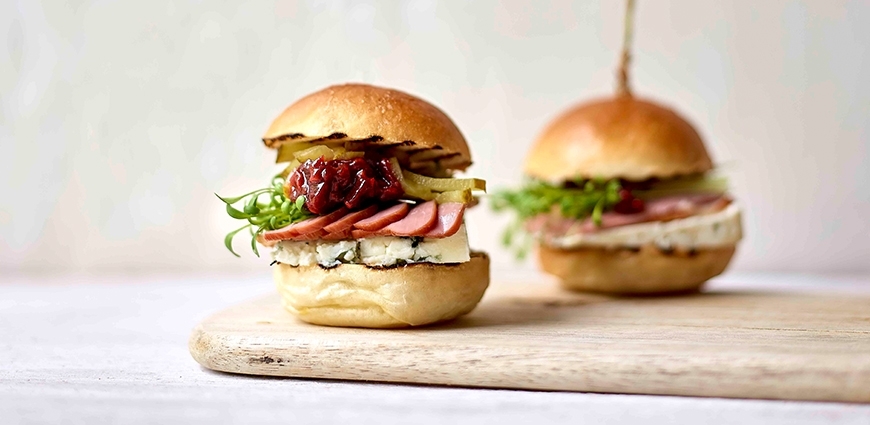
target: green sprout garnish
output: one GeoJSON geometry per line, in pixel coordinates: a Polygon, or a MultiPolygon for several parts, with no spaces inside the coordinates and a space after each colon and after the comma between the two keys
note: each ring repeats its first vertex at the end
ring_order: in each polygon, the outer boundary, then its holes
{"type": "MultiPolygon", "coordinates": [[[[526,254],[533,238],[526,231],[524,225],[525,221],[537,215],[558,212],[565,218],[583,220],[590,218],[596,226],[601,226],[603,213],[611,209],[622,200],[619,195],[622,185],[619,179],[604,180],[600,179],[585,180],[579,179],[566,186],[558,186],[534,180],[528,181],[521,189],[496,192],[491,198],[491,205],[494,211],[512,210],[515,214],[514,219],[503,234],[502,243],[507,247],[515,250],[518,259],[522,259],[526,254]]],[[[708,173],[691,175],[647,183],[644,188],[631,189],[631,195],[643,200],[648,200],[693,193],[725,194],[728,189],[727,179],[723,176],[708,173]]]]}
{"type": "Polygon", "coordinates": [[[259,257],[257,245],[257,236],[266,231],[279,229],[293,223],[301,221],[312,216],[305,207],[305,196],[300,196],[294,200],[289,199],[284,192],[284,180],[280,175],[273,178],[270,187],[257,190],[237,197],[225,198],[215,194],[220,200],[226,204],[226,211],[232,218],[247,221],[245,225],[227,234],[224,240],[225,245],[230,252],[237,257],[241,257],[232,249],[232,241],[237,234],[247,229],[251,236],[251,249],[259,257]],[[241,211],[232,205],[245,201],[241,211]],[[260,201],[263,196],[268,197],[268,202],[260,201]]]}
{"type": "Polygon", "coordinates": [[[621,186],[619,179],[606,180],[600,179],[574,181],[576,187],[564,187],[533,180],[528,182],[519,190],[504,190],[494,193],[491,199],[491,206],[496,213],[511,209],[515,214],[514,219],[503,234],[502,241],[503,245],[514,250],[518,259],[524,258],[533,239],[524,228],[524,223],[527,219],[556,210],[564,217],[581,220],[591,217],[594,225],[601,226],[603,212],[612,208],[620,201],[619,193],[621,186]]]}

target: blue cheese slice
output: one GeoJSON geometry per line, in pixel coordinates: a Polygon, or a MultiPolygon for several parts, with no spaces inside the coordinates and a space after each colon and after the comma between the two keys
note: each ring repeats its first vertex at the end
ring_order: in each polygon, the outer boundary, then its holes
{"type": "Polygon", "coordinates": [[[441,264],[470,262],[470,252],[464,223],[455,235],[445,238],[434,239],[399,237],[376,237],[357,240],[329,241],[282,241],[276,244],[272,252],[272,257],[275,261],[294,266],[312,266],[318,264],[325,267],[331,267],[341,264],[363,264],[371,266],[389,266],[422,262],[441,264]]]}
{"type": "Polygon", "coordinates": [[[564,235],[547,237],[543,242],[550,246],[564,249],[583,247],[638,247],[652,244],[664,249],[680,248],[691,249],[713,248],[732,245],[739,241],[742,237],[741,215],[738,206],[732,203],[722,211],[663,222],[652,222],[621,226],[590,233],[571,232],[564,235]]]}

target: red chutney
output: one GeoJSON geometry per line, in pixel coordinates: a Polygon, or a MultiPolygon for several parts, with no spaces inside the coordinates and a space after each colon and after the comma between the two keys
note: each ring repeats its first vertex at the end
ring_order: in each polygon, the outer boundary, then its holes
{"type": "Polygon", "coordinates": [[[644,201],[633,196],[630,190],[622,189],[619,192],[620,201],[614,206],[614,211],[621,214],[632,214],[642,212],[645,208],[644,201]]]}
{"type": "Polygon", "coordinates": [[[305,206],[311,212],[318,215],[327,213],[341,206],[354,209],[373,202],[398,200],[404,193],[401,183],[393,173],[390,161],[386,159],[360,158],[329,160],[319,159],[308,160],[303,163],[291,174],[286,183],[285,191],[292,201],[301,196],[305,196],[305,206]]]}

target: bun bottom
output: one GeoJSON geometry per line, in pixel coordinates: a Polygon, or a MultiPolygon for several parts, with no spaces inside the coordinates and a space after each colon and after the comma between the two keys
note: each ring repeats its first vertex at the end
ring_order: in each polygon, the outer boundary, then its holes
{"type": "Polygon", "coordinates": [[[654,246],[644,246],[639,250],[596,248],[586,248],[566,250],[539,245],[537,249],[542,270],[559,278],[563,287],[571,290],[625,295],[638,294],[660,294],[698,290],[707,280],[723,272],[727,266],[735,251],[735,245],[710,249],[702,249],[692,252],[671,251],[665,252],[654,246]]]}
{"type": "Polygon", "coordinates": [[[376,268],[354,264],[344,264],[328,269],[317,266],[305,266],[295,267],[279,263],[274,266],[274,278],[282,299],[284,307],[303,321],[314,324],[332,326],[375,328],[392,328],[425,325],[452,319],[470,312],[479,302],[489,284],[489,257],[484,253],[473,252],[470,261],[456,264],[444,264],[422,263],[386,268],[376,268]]]}

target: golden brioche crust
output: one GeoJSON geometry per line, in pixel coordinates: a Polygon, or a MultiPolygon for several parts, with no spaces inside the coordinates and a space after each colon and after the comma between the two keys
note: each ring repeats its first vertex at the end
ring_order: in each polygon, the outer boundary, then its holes
{"type": "Polygon", "coordinates": [[[550,123],[536,141],[526,159],[524,170],[528,176],[552,182],[560,182],[576,178],[621,178],[629,180],[645,180],[651,178],[666,178],[708,171],[712,168],[712,162],[697,131],[683,118],[673,111],[659,104],[625,95],[580,104],[570,109],[550,123]]]}
{"type": "Polygon", "coordinates": [[[318,266],[296,267],[278,263],[274,267],[274,277],[285,308],[304,321],[320,325],[374,328],[391,328],[426,325],[452,319],[470,312],[479,302],[489,284],[489,258],[485,253],[474,252],[469,262],[454,264],[415,263],[411,265],[386,268],[374,268],[363,265],[345,264],[327,269],[318,266]]]}
{"type": "Polygon", "coordinates": [[[393,145],[402,144],[417,153],[427,150],[438,151],[423,156],[449,159],[449,169],[465,169],[472,161],[466,140],[450,118],[437,107],[419,98],[401,91],[364,84],[347,84],[332,86],[306,96],[289,106],[272,123],[262,138],[267,147],[276,148],[282,144],[307,142],[326,139],[337,140],[353,140],[382,145],[393,145]]]}
{"type": "Polygon", "coordinates": [[[616,294],[657,294],[698,290],[709,279],[723,272],[727,266],[735,251],[735,245],[718,248],[708,248],[690,252],[680,251],[664,251],[652,245],[643,246],[638,250],[598,248],[584,248],[567,250],[538,245],[539,261],[543,270],[559,278],[562,286],[572,290],[616,294]]]}

